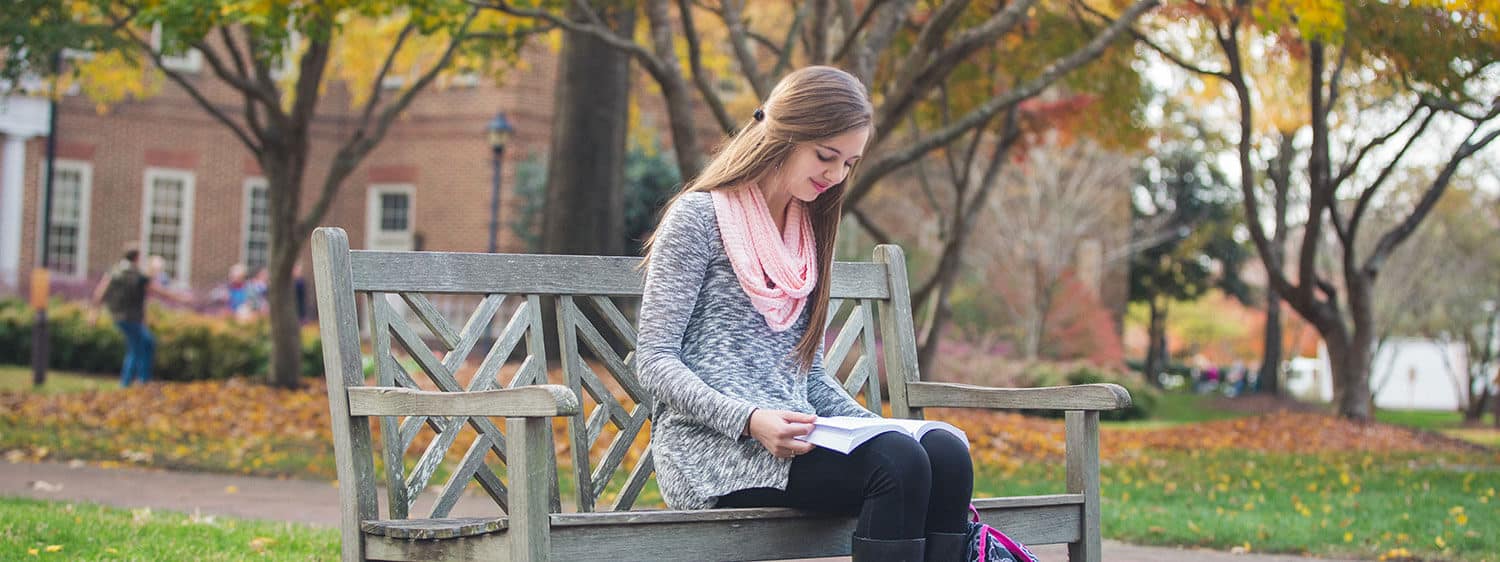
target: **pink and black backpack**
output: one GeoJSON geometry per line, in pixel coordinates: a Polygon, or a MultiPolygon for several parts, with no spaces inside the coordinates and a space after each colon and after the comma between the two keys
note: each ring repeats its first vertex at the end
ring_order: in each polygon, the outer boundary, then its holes
{"type": "Polygon", "coordinates": [[[1007,536],[999,530],[981,522],[977,509],[970,504],[971,519],[967,534],[966,559],[970,562],[1039,562],[1038,558],[1023,545],[1007,536]]]}

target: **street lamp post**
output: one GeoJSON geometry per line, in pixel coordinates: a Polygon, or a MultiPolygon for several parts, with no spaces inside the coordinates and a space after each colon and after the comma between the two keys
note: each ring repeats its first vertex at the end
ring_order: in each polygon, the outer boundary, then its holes
{"type": "Polygon", "coordinates": [[[488,252],[493,253],[498,251],[501,169],[506,142],[514,131],[504,112],[499,112],[489,123],[487,127],[487,136],[492,152],[492,186],[488,246],[488,252]]]}

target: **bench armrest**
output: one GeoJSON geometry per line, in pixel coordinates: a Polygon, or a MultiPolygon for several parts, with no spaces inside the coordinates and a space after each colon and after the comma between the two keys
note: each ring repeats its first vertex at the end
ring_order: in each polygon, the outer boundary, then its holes
{"type": "Polygon", "coordinates": [[[569,388],[561,385],[530,385],[516,388],[469,392],[445,392],[425,391],[396,387],[379,387],[365,386],[348,388],[348,403],[351,416],[484,416],[520,418],[564,416],[574,415],[579,412],[578,400],[569,388]]]}
{"type": "Polygon", "coordinates": [[[1100,411],[1122,409],[1131,405],[1130,393],[1121,385],[1104,383],[1051,387],[1023,388],[1002,388],[953,383],[931,382],[911,382],[906,385],[907,400],[912,408],[942,407],[1100,411]]]}

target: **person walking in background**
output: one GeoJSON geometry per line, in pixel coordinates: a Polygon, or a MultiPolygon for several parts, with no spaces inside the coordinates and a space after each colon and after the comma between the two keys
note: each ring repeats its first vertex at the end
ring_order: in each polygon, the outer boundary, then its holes
{"type": "Polygon", "coordinates": [[[294,264],[292,272],[293,280],[293,286],[297,315],[299,324],[306,324],[308,320],[306,296],[306,283],[303,274],[302,265],[300,261],[294,264]]]}
{"type": "Polygon", "coordinates": [[[252,318],[258,318],[268,313],[269,308],[268,299],[268,288],[269,276],[268,267],[262,267],[246,284],[247,300],[252,318]]]}
{"type": "Polygon", "coordinates": [[[97,319],[97,306],[102,302],[126,339],[127,348],[121,371],[121,387],[128,387],[133,383],[144,383],[150,381],[155,353],[155,340],[146,323],[146,305],[148,296],[154,295],[164,299],[183,304],[189,304],[174,292],[162,290],[148,273],[139,266],[139,250],[132,244],[127,246],[122,258],[100,281],[94,290],[89,318],[91,322],[97,319]]]}
{"type": "Polygon", "coordinates": [[[228,313],[237,320],[248,320],[252,312],[249,305],[249,289],[246,279],[246,267],[242,264],[236,263],[230,267],[227,281],[225,285],[225,301],[228,313]]]}

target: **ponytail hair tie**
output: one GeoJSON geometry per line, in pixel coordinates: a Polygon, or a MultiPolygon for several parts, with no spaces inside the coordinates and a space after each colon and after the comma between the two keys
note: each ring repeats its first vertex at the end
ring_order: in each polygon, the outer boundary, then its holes
{"type": "Polygon", "coordinates": [[[764,121],[765,117],[765,114],[763,110],[758,108],[754,111],[753,116],[756,121],[764,121]]]}

